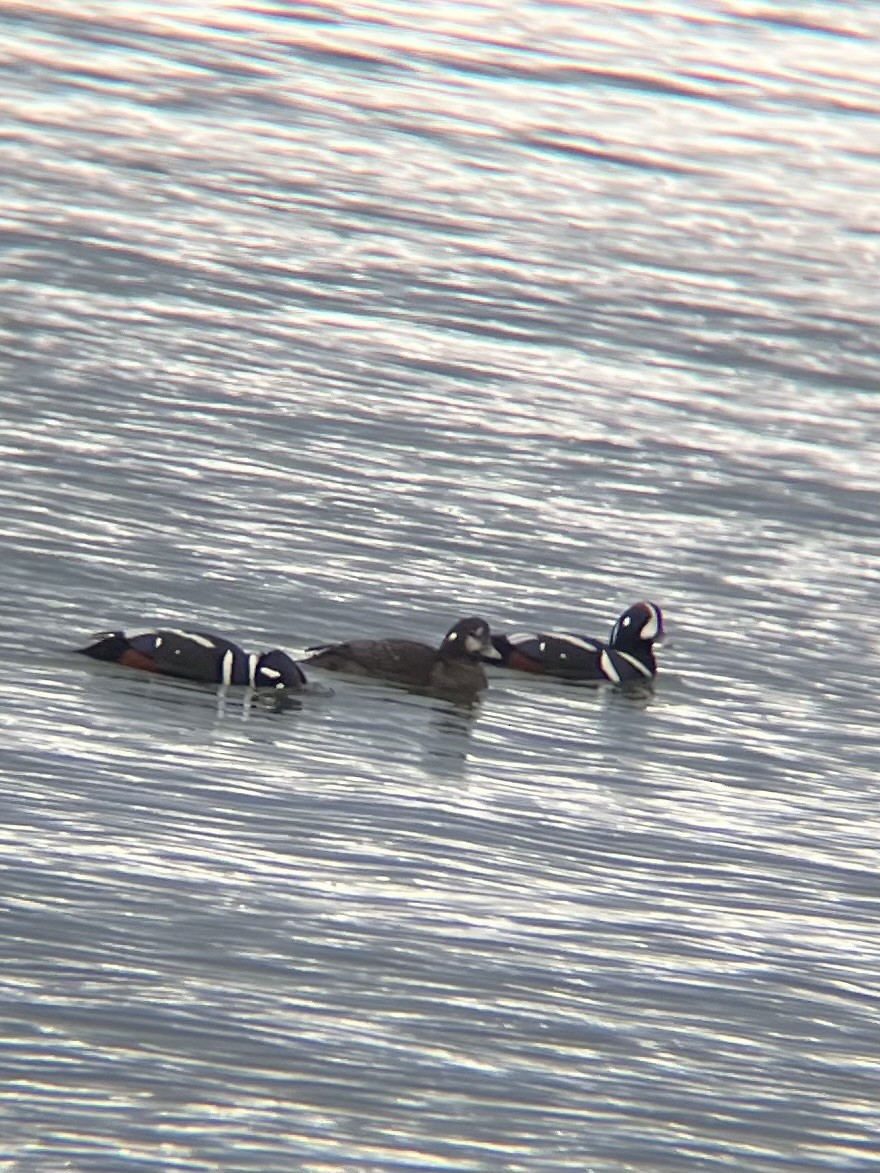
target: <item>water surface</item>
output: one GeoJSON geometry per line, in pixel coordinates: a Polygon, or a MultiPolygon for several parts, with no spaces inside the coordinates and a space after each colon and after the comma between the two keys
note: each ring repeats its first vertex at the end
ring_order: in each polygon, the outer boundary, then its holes
{"type": "Polygon", "coordinates": [[[72,3],[6,5],[0,13],[7,63],[0,89],[4,166],[0,523],[6,668],[0,690],[0,836],[6,1036],[0,1085],[0,1162],[12,1172],[462,1170],[469,1173],[871,1169],[876,1165],[878,1026],[877,613],[878,365],[877,16],[873,4],[816,2],[792,10],[731,3],[356,5],[72,3]],[[308,645],[358,635],[405,635],[435,643],[458,616],[480,613],[501,631],[537,624],[600,636],[639,597],[663,606],[669,631],[654,695],[641,699],[493,670],[488,694],[473,708],[313,672],[336,693],[279,716],[230,694],[86,663],[68,651],[102,628],[197,622],[255,647],[308,645]]]}

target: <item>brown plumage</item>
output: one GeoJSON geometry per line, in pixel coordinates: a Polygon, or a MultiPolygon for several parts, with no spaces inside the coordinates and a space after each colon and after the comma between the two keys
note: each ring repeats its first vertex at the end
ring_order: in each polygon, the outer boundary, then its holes
{"type": "Polygon", "coordinates": [[[328,670],[391,680],[436,693],[475,693],[486,688],[488,683],[481,659],[491,648],[489,626],[483,619],[474,617],[461,620],[450,629],[438,649],[416,641],[406,639],[358,640],[311,649],[304,662],[328,670]]]}

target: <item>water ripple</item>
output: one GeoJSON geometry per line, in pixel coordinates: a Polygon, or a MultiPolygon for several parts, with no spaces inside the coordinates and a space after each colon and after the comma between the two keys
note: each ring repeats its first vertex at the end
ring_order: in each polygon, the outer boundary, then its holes
{"type": "Polygon", "coordinates": [[[8,1019],[0,1098],[9,1173],[59,1168],[174,1170],[573,1170],[874,1168],[877,954],[876,684],[880,637],[872,588],[877,542],[876,162],[864,130],[879,109],[874,10],[819,2],[793,16],[733,3],[521,8],[373,5],[93,4],[7,6],[0,19],[9,49],[0,102],[9,166],[0,232],[5,252],[0,445],[6,671],[0,687],[0,848],[4,917],[2,991],[8,1019]],[[294,711],[274,713],[231,691],[143,677],[68,654],[99,628],[197,621],[254,647],[390,634],[436,642],[459,614],[480,612],[500,631],[536,624],[604,637],[620,610],[642,596],[660,601],[670,627],[655,691],[640,698],[493,670],[485,699],[467,708],[344,677],[294,711]]]}

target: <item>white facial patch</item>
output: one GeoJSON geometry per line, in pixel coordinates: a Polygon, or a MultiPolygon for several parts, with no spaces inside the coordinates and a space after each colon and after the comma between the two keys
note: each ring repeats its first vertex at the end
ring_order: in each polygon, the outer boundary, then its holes
{"type": "Polygon", "coordinates": [[[468,634],[465,638],[465,647],[468,652],[474,653],[483,649],[484,641],[478,637],[472,634],[468,634]]]}
{"type": "Polygon", "coordinates": [[[647,640],[652,640],[656,639],[659,633],[659,617],[655,608],[648,604],[649,615],[648,619],[642,627],[640,633],[641,638],[647,640]]]}

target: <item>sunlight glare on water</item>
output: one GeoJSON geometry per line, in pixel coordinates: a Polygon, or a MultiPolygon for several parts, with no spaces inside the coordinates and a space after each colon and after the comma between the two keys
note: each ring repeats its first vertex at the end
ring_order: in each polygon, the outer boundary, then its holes
{"type": "Polygon", "coordinates": [[[103,1170],[376,1172],[407,1167],[472,1173],[874,1169],[878,1031],[877,608],[877,213],[878,16],[874,5],[702,3],[345,4],[33,3],[1,8],[4,290],[0,338],[0,519],[6,652],[0,723],[4,930],[0,956],[7,1031],[0,1084],[0,1165],[14,1173],[103,1170]],[[636,696],[490,667],[486,696],[467,705],[309,668],[316,690],[282,713],[237,690],[152,677],[68,654],[101,630],[197,625],[257,649],[399,635],[437,644],[456,618],[478,613],[498,632],[556,630],[607,639],[614,619],[638,598],[662,605],[667,629],[655,690],[636,696]]]}

